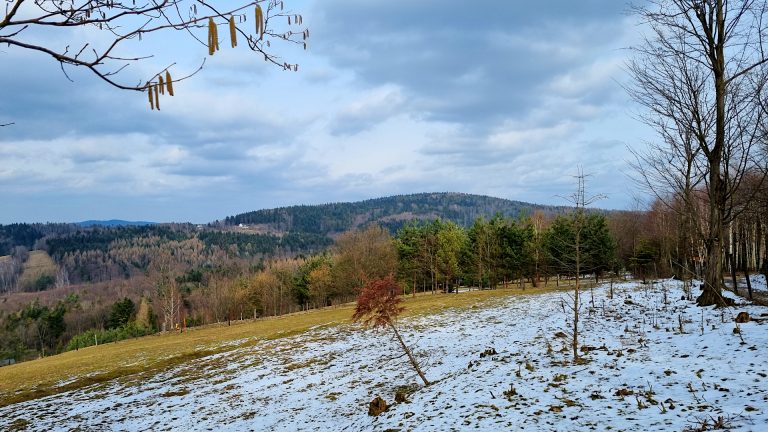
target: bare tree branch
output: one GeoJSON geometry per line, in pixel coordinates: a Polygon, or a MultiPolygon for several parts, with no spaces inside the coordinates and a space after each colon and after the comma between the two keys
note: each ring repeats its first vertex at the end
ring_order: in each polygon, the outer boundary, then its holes
{"type": "MultiPolygon", "coordinates": [[[[4,18],[0,21],[0,44],[46,55],[63,66],[67,65],[85,68],[111,86],[125,90],[146,91],[154,79],[168,70],[163,69],[149,77],[128,82],[123,76],[128,65],[156,57],[151,52],[140,55],[123,55],[127,41],[140,40],[149,34],[184,31],[197,43],[207,45],[199,34],[209,32],[209,22],[213,22],[215,27],[229,28],[230,17],[235,23],[235,32],[246,40],[248,49],[262,56],[264,60],[285,70],[298,71],[298,65],[286,62],[270,50],[274,41],[306,46],[310,31],[303,24],[302,16],[286,10],[282,0],[252,0],[223,9],[215,2],[204,0],[164,0],[160,1],[110,0],[86,0],[34,1],[16,0],[7,2],[4,18]],[[77,50],[70,52],[69,46],[62,48],[40,44],[36,35],[48,34],[56,28],[63,29],[78,28],[89,29],[85,33],[90,40],[84,40],[77,50]],[[286,19],[284,30],[278,30],[276,22],[277,18],[286,19]],[[263,21],[255,23],[257,8],[260,12],[263,21]],[[245,29],[249,18],[255,21],[249,25],[245,29]]],[[[172,82],[180,81],[200,71],[204,63],[202,59],[200,68],[172,82]]]]}

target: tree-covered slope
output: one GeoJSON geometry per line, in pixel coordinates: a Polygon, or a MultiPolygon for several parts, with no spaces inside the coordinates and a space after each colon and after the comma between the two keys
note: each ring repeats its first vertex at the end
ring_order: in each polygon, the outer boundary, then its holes
{"type": "Polygon", "coordinates": [[[347,203],[333,203],[318,205],[302,205],[254,211],[227,217],[222,222],[226,225],[254,225],[270,231],[285,232],[301,232],[325,235],[337,233],[376,222],[394,232],[407,221],[416,219],[429,220],[437,218],[453,221],[462,226],[468,226],[478,217],[492,218],[497,212],[506,217],[516,218],[522,214],[529,214],[538,209],[549,214],[560,214],[567,208],[534,204],[485,196],[460,193],[422,193],[409,195],[400,195],[347,203]]]}

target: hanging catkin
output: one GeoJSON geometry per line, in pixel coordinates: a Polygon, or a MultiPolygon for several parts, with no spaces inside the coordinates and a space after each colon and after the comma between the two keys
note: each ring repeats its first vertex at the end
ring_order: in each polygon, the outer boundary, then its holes
{"type": "Polygon", "coordinates": [[[210,16],[208,26],[208,41],[209,55],[213,55],[215,51],[216,45],[215,38],[216,40],[216,26],[214,20],[210,16]]]}
{"type": "Polygon", "coordinates": [[[169,72],[170,71],[166,71],[166,81],[167,91],[170,96],[174,96],[172,81],[172,78],[169,72]]]}
{"type": "Polygon", "coordinates": [[[215,48],[215,51],[218,51],[220,49],[219,44],[218,31],[218,27],[215,25],[214,24],[213,30],[214,38],[213,40],[215,48]]]}
{"type": "Polygon", "coordinates": [[[156,85],[154,85],[154,91],[155,105],[157,110],[160,110],[159,93],[158,86],[156,85]]]}
{"type": "Polygon", "coordinates": [[[147,88],[148,98],[151,109],[151,110],[155,110],[154,109],[153,90],[150,83],[148,81],[146,88],[147,88]]]}
{"type": "Polygon", "coordinates": [[[229,25],[231,44],[232,48],[235,48],[237,45],[236,28],[234,18],[234,16],[231,16],[229,20],[229,25]]]}
{"type": "Polygon", "coordinates": [[[159,77],[158,75],[159,86],[159,90],[160,94],[165,94],[165,89],[164,80],[161,74],[159,77]]]}
{"type": "Polygon", "coordinates": [[[260,41],[263,37],[264,29],[263,16],[263,12],[261,6],[257,4],[255,8],[255,27],[256,33],[259,37],[260,41]]]}

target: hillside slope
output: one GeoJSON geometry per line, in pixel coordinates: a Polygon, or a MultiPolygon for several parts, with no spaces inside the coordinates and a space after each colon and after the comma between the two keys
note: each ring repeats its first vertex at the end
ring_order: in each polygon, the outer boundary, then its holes
{"type": "Polygon", "coordinates": [[[768,426],[768,387],[761,363],[768,353],[768,324],[753,322],[739,325],[740,335],[734,333],[733,315],[741,309],[759,317],[766,308],[745,305],[729,310],[702,309],[683,299],[680,283],[670,280],[649,287],[630,282],[613,287],[617,293],[611,299],[605,286],[594,289],[594,308],[583,316],[583,344],[590,347],[582,364],[572,365],[567,340],[555,335],[569,326],[560,306],[561,292],[496,298],[475,306],[402,320],[402,334],[427,361],[427,374],[434,384],[424,388],[403,361],[392,338],[375,331],[363,331],[352,325],[322,326],[291,337],[259,340],[177,366],[153,376],[143,376],[90,387],[47,398],[0,408],[0,428],[27,427],[31,430],[67,429],[274,430],[518,430],[712,430],[766,430],[768,426]],[[367,416],[367,403],[378,395],[391,403],[397,388],[409,388],[408,402],[396,404],[378,417],[367,416]],[[480,355],[492,348],[495,354],[480,355]]]}
{"type": "Polygon", "coordinates": [[[23,224],[0,225],[0,256],[9,254],[17,247],[45,250],[68,276],[70,283],[95,283],[128,278],[147,271],[157,248],[194,249],[196,254],[184,263],[184,270],[194,268],[205,262],[213,262],[210,257],[227,255],[253,261],[276,256],[312,255],[329,247],[338,233],[377,222],[394,233],[409,220],[450,220],[467,227],[478,217],[491,218],[497,214],[514,218],[537,211],[552,214],[564,213],[568,208],[539,205],[484,196],[456,193],[423,193],[373,199],[358,202],[298,206],[259,210],[225,218],[223,222],[197,226],[185,223],[154,224],[142,222],[110,221],[88,221],[77,224],[23,224]]]}
{"type": "Polygon", "coordinates": [[[19,278],[19,284],[24,291],[39,291],[47,288],[54,283],[55,278],[58,268],[56,264],[45,251],[32,251],[24,264],[23,271],[19,278]]]}
{"type": "Polygon", "coordinates": [[[379,198],[356,202],[334,203],[313,206],[305,205],[259,210],[226,217],[223,222],[227,225],[246,225],[255,230],[262,232],[302,232],[323,235],[330,235],[363,226],[375,222],[389,229],[393,232],[410,220],[431,220],[437,218],[453,221],[462,226],[470,226],[477,217],[489,219],[498,214],[507,217],[516,218],[523,214],[532,214],[536,209],[549,214],[558,214],[566,211],[567,207],[541,205],[486,196],[458,193],[420,193],[379,198]]]}

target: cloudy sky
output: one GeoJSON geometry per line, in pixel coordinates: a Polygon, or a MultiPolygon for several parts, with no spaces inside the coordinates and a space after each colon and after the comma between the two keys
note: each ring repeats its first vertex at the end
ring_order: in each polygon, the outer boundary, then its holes
{"type": "MultiPolygon", "coordinates": [[[[310,35],[308,51],[275,43],[272,51],[299,65],[299,72],[284,72],[243,49],[224,46],[195,78],[176,84],[176,96],[163,98],[160,112],[149,110],[145,94],[115,90],[76,68],[66,68],[72,83],[55,63],[40,54],[0,46],[0,79],[4,89],[0,104],[0,123],[15,123],[0,129],[0,223],[110,219],[206,222],[241,212],[284,205],[350,201],[390,195],[434,191],[465,192],[547,204],[565,204],[561,197],[574,191],[577,166],[590,174],[588,190],[607,195],[600,207],[629,208],[637,195],[629,179],[628,150],[653,137],[635,120],[636,111],[620,85],[627,80],[623,67],[639,31],[623,2],[612,0],[554,0],[543,2],[424,0],[286,0],[286,6],[302,14],[310,35]]],[[[122,72],[124,82],[136,83],[172,62],[176,75],[191,71],[208,54],[205,48],[185,37],[148,38],[128,48],[132,52],[156,56],[122,72]]],[[[76,31],[65,36],[39,31],[28,36],[36,42],[60,47],[86,36],[76,31]]]]}

